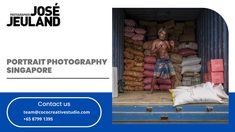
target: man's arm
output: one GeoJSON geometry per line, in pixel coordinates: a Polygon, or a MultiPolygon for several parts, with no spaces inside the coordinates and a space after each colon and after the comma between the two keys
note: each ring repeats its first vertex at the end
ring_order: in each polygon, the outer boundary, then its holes
{"type": "Polygon", "coordinates": [[[174,48],[175,42],[172,40],[169,41],[170,43],[171,48],[174,48]]]}
{"type": "Polygon", "coordinates": [[[156,39],[154,42],[153,40],[152,49],[151,47],[151,52],[153,52],[153,53],[157,51],[157,47],[156,49],[157,44],[156,39]]]}

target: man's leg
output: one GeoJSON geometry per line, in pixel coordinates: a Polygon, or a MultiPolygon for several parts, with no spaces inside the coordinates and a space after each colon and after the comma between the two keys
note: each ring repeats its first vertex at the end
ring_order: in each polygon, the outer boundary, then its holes
{"type": "Polygon", "coordinates": [[[173,90],[175,83],[175,75],[172,75],[171,78],[171,87],[173,90]]]}
{"type": "Polygon", "coordinates": [[[151,84],[151,93],[153,93],[154,87],[156,84],[157,80],[158,79],[154,77],[151,84]]]}

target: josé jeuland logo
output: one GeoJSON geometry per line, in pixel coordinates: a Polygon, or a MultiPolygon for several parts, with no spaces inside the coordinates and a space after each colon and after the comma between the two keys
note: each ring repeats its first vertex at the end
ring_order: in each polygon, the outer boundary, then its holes
{"type": "Polygon", "coordinates": [[[60,11],[59,13],[60,8],[57,3],[56,2],[54,6],[34,6],[33,11],[33,13],[10,13],[10,22],[6,25],[9,26],[18,26],[16,27],[23,26],[27,26],[31,27],[44,26],[42,27],[49,26],[59,26],[60,24],[60,11]]]}

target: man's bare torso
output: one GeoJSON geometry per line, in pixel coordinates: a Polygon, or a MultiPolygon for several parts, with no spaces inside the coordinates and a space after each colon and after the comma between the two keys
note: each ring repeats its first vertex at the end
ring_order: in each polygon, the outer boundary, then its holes
{"type": "Polygon", "coordinates": [[[157,39],[153,42],[152,48],[152,52],[157,53],[161,59],[162,58],[168,59],[169,58],[168,51],[166,50],[170,49],[170,45],[169,41],[157,39]]]}

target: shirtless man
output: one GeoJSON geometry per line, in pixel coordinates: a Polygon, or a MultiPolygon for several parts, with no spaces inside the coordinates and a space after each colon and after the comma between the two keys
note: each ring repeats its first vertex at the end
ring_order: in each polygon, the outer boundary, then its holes
{"type": "Polygon", "coordinates": [[[165,28],[161,28],[158,32],[159,39],[157,39],[153,42],[151,51],[154,53],[158,53],[159,58],[158,58],[156,63],[155,66],[154,73],[154,77],[151,86],[151,93],[153,92],[154,86],[156,83],[158,79],[171,79],[172,87],[173,88],[175,81],[175,74],[176,74],[173,67],[172,63],[169,58],[168,52],[167,50],[174,47],[174,41],[167,41],[166,39],[166,35],[167,33],[165,28]]]}

